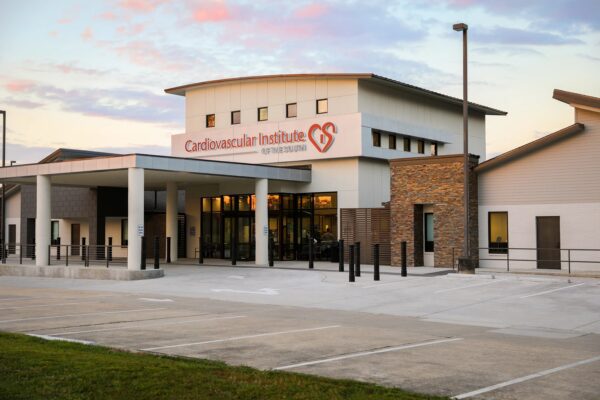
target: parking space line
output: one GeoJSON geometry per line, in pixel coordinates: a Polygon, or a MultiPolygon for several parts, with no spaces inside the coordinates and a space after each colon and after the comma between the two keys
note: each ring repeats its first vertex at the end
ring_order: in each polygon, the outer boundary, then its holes
{"type": "Polygon", "coordinates": [[[180,344],[163,346],[153,347],[140,349],[143,351],[152,351],[156,350],[174,348],[208,344],[218,343],[230,341],[263,337],[279,335],[305,332],[322,330],[336,328],[340,327],[340,325],[332,325],[330,326],[326,326],[311,328],[292,330],[275,332],[271,332],[259,334],[241,336],[198,342],[180,344]]]}
{"type": "MultiPolygon", "coordinates": [[[[121,326],[117,327],[107,328],[88,330],[74,331],[70,331],[55,333],[47,334],[50,336],[71,335],[75,334],[88,333],[109,331],[129,329],[142,328],[157,326],[182,324],[207,321],[220,320],[234,319],[241,318],[245,318],[246,316],[239,315],[237,316],[230,316],[220,317],[206,318],[184,321],[171,321],[141,325],[133,326],[121,326]]],[[[137,321],[130,321],[133,322],[139,322],[137,321]]]]}
{"type": "Polygon", "coordinates": [[[86,302],[76,302],[64,303],[50,304],[32,305],[13,307],[6,307],[0,308],[0,310],[13,310],[31,308],[39,308],[57,306],[73,305],[89,303],[89,301],[84,301],[86,302]]]}
{"type": "Polygon", "coordinates": [[[507,280],[505,279],[495,279],[490,282],[480,283],[479,283],[471,285],[462,286],[439,290],[434,292],[435,293],[440,293],[447,292],[464,289],[475,287],[484,286],[488,285],[503,282],[507,280]]]}
{"type": "Polygon", "coordinates": [[[508,386],[541,377],[571,368],[591,363],[600,360],[600,356],[595,357],[550,369],[507,381],[480,389],[455,396],[452,398],[457,400],[475,396],[508,386]]]}
{"type": "Polygon", "coordinates": [[[166,308],[144,308],[142,309],[123,310],[100,312],[88,313],[72,314],[53,316],[33,317],[16,319],[6,320],[0,320],[0,323],[18,322],[25,321],[39,320],[61,318],[73,317],[95,315],[112,314],[132,312],[155,311],[168,309],[166,308]]]}
{"type": "Polygon", "coordinates": [[[583,285],[586,283],[584,282],[585,283],[574,284],[576,285],[567,286],[550,290],[545,291],[527,295],[519,297],[521,299],[538,296],[541,295],[558,291],[572,288],[583,285]]]}
{"type": "Polygon", "coordinates": [[[92,341],[74,339],[66,338],[55,337],[47,335],[33,334],[29,334],[29,333],[26,335],[39,338],[46,340],[58,341],[62,341],[76,343],[85,344],[89,345],[90,344],[94,344],[94,342],[92,341]]]}
{"type": "Polygon", "coordinates": [[[299,367],[312,365],[359,357],[367,356],[375,354],[397,351],[414,348],[432,345],[436,344],[452,342],[462,340],[462,338],[453,338],[451,339],[445,339],[426,342],[414,344],[392,347],[369,351],[347,354],[346,355],[311,361],[294,364],[273,368],[273,370],[285,370],[299,367]]]}

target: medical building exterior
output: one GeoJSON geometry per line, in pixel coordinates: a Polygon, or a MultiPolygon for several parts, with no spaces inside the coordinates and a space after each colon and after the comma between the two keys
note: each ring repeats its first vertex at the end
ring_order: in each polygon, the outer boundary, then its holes
{"type": "MultiPolygon", "coordinates": [[[[77,151],[62,149],[41,163],[2,168],[0,179],[14,187],[7,197],[6,242],[35,243],[37,265],[47,265],[47,246],[60,236],[61,242],[76,245],[85,237],[91,245],[124,244],[130,270],[140,267],[141,236],[161,236],[161,254],[169,236],[172,258],[197,258],[201,235],[204,258],[231,258],[232,244],[237,244],[237,258],[267,264],[267,246],[269,235],[274,239],[276,260],[306,259],[308,239],[313,238],[325,247],[342,236],[341,209],[389,208],[391,197],[390,160],[431,158],[438,159],[462,153],[462,100],[372,74],[296,74],[236,78],[202,82],[168,89],[167,94],[185,96],[185,132],[172,136],[171,157],[135,154],[119,155],[77,151]],[[79,208],[68,207],[69,201],[79,202],[79,208]]],[[[485,161],[486,116],[507,114],[492,108],[472,103],[469,107],[469,132],[470,152],[478,163],[485,161]]],[[[434,221],[423,220],[423,230],[434,221]]]]}

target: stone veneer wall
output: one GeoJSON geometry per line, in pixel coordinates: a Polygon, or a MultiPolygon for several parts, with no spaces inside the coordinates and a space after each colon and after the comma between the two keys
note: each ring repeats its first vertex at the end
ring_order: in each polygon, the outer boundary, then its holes
{"type": "MultiPolygon", "coordinates": [[[[400,245],[402,241],[407,241],[407,262],[409,266],[422,265],[423,260],[422,245],[423,226],[417,222],[422,221],[423,205],[433,205],[434,221],[435,267],[452,267],[454,247],[456,258],[462,254],[464,217],[463,180],[463,154],[456,155],[434,156],[392,160],[390,164],[391,172],[391,264],[397,266],[401,263],[400,245]]],[[[477,257],[478,235],[478,221],[477,176],[471,167],[470,180],[470,230],[469,234],[472,256],[477,257]]],[[[478,164],[478,157],[471,155],[470,163],[472,168],[478,164]]]]}

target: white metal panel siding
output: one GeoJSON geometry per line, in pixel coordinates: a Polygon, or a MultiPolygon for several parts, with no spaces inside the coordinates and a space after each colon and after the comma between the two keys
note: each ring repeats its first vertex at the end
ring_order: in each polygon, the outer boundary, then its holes
{"type": "Polygon", "coordinates": [[[225,128],[231,126],[231,111],[241,111],[241,125],[258,123],[258,107],[268,107],[268,122],[280,122],[286,120],[286,103],[297,103],[297,119],[308,118],[316,116],[316,99],[327,98],[329,108],[328,115],[339,115],[356,113],[358,109],[358,102],[357,98],[358,86],[356,79],[300,79],[278,80],[271,80],[244,82],[239,82],[192,90],[186,93],[186,133],[192,133],[212,128],[206,128],[206,114],[216,114],[216,128],[225,128]]]}
{"type": "Polygon", "coordinates": [[[359,186],[359,208],[366,208],[381,207],[383,202],[390,202],[390,167],[387,161],[364,159],[359,159],[359,174],[358,182],[359,186]]]}
{"type": "MultiPolygon", "coordinates": [[[[440,146],[439,155],[463,153],[462,135],[463,131],[462,118],[462,107],[432,100],[422,96],[396,90],[360,80],[358,87],[358,108],[363,116],[363,126],[437,141],[448,142],[444,146],[440,146]]],[[[485,160],[486,153],[485,144],[485,114],[471,112],[469,118],[469,153],[480,155],[480,161],[485,160]]]]}
{"type": "Polygon", "coordinates": [[[574,136],[487,171],[482,172],[479,176],[479,205],[504,204],[583,203],[600,201],[600,157],[598,151],[600,147],[600,113],[588,113],[582,121],[585,125],[585,131],[574,136]]]}

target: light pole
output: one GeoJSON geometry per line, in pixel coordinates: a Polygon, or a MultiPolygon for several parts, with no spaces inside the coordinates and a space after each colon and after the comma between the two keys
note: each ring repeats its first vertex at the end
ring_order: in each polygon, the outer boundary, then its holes
{"type": "Polygon", "coordinates": [[[467,35],[468,25],[464,23],[458,23],[453,25],[453,29],[458,32],[462,31],[463,35],[463,105],[463,150],[464,164],[463,168],[464,176],[464,234],[463,255],[466,259],[470,258],[469,229],[469,205],[470,201],[469,197],[469,162],[468,139],[468,98],[467,85],[468,81],[467,68],[467,35]]]}
{"type": "MultiPolygon", "coordinates": [[[[5,182],[2,182],[2,189],[1,214],[1,223],[2,225],[0,229],[0,242],[2,247],[1,252],[1,260],[2,264],[6,263],[5,244],[5,187],[5,182]]],[[[6,111],[0,110],[3,117],[2,145],[2,167],[5,167],[6,143],[6,111]]]]}

